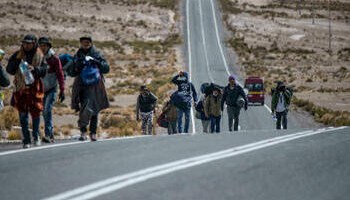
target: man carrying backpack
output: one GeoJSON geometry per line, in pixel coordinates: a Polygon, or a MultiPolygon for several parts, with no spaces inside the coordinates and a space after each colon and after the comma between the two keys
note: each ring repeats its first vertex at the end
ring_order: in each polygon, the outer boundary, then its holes
{"type": "Polygon", "coordinates": [[[108,63],[97,49],[93,45],[91,36],[85,36],[80,38],[80,48],[74,56],[73,65],[72,76],[75,77],[72,90],[72,103],[71,107],[77,111],[79,111],[79,118],[78,123],[81,133],[80,141],[86,140],[87,126],[90,125],[89,129],[90,131],[90,137],[91,141],[96,141],[97,139],[96,135],[98,119],[98,115],[100,111],[109,107],[109,102],[104,82],[103,75],[109,72],[109,65],[108,63]]]}
{"type": "MultiPolygon", "coordinates": [[[[190,114],[192,103],[192,98],[193,96],[193,100],[196,104],[197,100],[197,94],[194,86],[189,80],[188,74],[185,72],[180,71],[179,74],[174,77],[173,76],[172,83],[173,83],[178,86],[178,90],[177,91],[179,95],[183,95],[186,104],[187,105],[182,108],[178,108],[178,132],[181,133],[188,133],[189,129],[190,114]],[[182,126],[182,123],[183,115],[185,115],[185,125],[183,130],[182,126]]],[[[175,104],[179,102],[174,102],[175,104]]]]}
{"type": "Polygon", "coordinates": [[[61,63],[59,59],[55,54],[54,50],[50,47],[52,47],[51,41],[46,37],[41,37],[38,41],[40,48],[44,54],[44,60],[48,65],[48,69],[47,73],[43,79],[44,89],[45,94],[44,95],[44,109],[43,114],[45,125],[45,137],[41,140],[46,143],[53,143],[54,141],[53,127],[52,116],[52,111],[56,96],[57,85],[59,85],[59,93],[58,97],[60,102],[63,102],[65,98],[64,89],[64,76],[61,63]]]}
{"type": "Polygon", "coordinates": [[[234,131],[238,131],[239,120],[239,116],[241,108],[244,106],[244,109],[247,110],[248,108],[248,103],[245,92],[244,91],[242,87],[236,83],[236,78],[232,75],[230,76],[229,77],[229,83],[224,89],[223,96],[221,104],[221,109],[223,112],[224,108],[224,104],[226,101],[227,107],[227,111],[229,123],[229,131],[232,131],[232,127],[233,121],[234,119],[234,131]]]}
{"type": "Polygon", "coordinates": [[[281,81],[277,83],[277,85],[276,90],[273,92],[272,97],[271,107],[272,113],[277,118],[276,125],[276,129],[281,129],[281,123],[282,121],[283,129],[287,129],[287,119],[288,109],[291,101],[292,93],[289,88],[288,90],[282,81],[281,83],[281,81]]]}
{"type": "Polygon", "coordinates": [[[136,112],[136,117],[137,121],[139,120],[141,115],[142,125],[142,134],[145,135],[152,135],[153,125],[153,115],[157,100],[157,98],[153,93],[149,91],[145,85],[144,85],[140,87],[140,93],[137,99],[136,112]]]}

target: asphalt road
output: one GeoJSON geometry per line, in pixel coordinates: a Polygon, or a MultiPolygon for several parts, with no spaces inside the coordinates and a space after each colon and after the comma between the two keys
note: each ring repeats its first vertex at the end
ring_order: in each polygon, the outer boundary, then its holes
{"type": "MultiPolygon", "coordinates": [[[[192,0],[190,1],[184,1],[184,14],[187,16],[184,25],[185,29],[186,47],[185,45],[188,61],[188,66],[192,81],[198,92],[201,84],[205,82],[213,82],[220,85],[225,86],[228,84],[228,76],[232,74],[236,75],[243,86],[245,77],[240,77],[234,66],[236,63],[236,58],[232,55],[227,55],[225,47],[225,43],[223,35],[223,30],[220,13],[215,0],[192,0]]],[[[267,105],[263,106],[259,106],[251,105],[246,113],[242,108],[240,120],[240,130],[270,130],[275,128],[275,123],[272,119],[269,108],[270,106],[270,99],[267,95],[266,101],[267,105]]],[[[289,120],[288,127],[293,129],[303,127],[310,127],[310,124],[301,123],[292,112],[289,116],[289,120]]],[[[225,108],[222,123],[222,131],[228,131],[228,122],[225,108]]],[[[196,119],[194,126],[195,132],[199,132],[202,130],[200,120],[196,119]]]]}
{"type": "MultiPolygon", "coordinates": [[[[219,134],[202,134],[199,121],[195,121],[195,134],[152,136],[114,139],[95,142],[76,142],[51,145],[26,150],[0,151],[0,200],[24,199],[29,200],[48,199],[52,200],[67,199],[124,199],[141,199],[145,200],[168,199],[272,199],[315,199],[319,200],[342,199],[346,200],[350,198],[350,127],[320,129],[300,126],[291,116],[289,131],[276,131],[267,108],[263,106],[250,106],[247,112],[242,111],[241,122],[241,131],[233,133],[227,132],[227,117],[224,117],[223,126],[224,131],[219,134]]],[[[185,35],[189,34],[185,44],[189,50],[189,69],[193,82],[197,88],[202,82],[211,81],[221,84],[225,84],[229,73],[234,73],[234,69],[225,58],[221,37],[222,29],[218,12],[215,3],[210,0],[184,0],[184,11],[189,20],[185,22],[185,35]]]]}

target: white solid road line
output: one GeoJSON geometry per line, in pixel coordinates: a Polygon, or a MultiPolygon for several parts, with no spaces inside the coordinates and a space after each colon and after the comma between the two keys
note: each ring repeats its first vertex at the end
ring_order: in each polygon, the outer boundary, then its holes
{"type": "MultiPolygon", "coordinates": [[[[225,56],[223,52],[223,50],[220,39],[219,34],[217,22],[215,10],[213,0],[209,0],[211,1],[212,15],[213,15],[215,28],[216,34],[217,43],[218,43],[221,55],[226,69],[227,74],[230,75],[230,74],[226,60],[225,56]]],[[[270,108],[265,104],[266,105],[264,105],[267,110],[271,113],[272,112],[270,108]]],[[[242,86],[242,85],[240,82],[239,84],[242,86]]]]}
{"type": "MultiPolygon", "coordinates": [[[[191,46],[190,32],[189,17],[189,0],[187,0],[186,3],[186,13],[187,31],[187,36],[188,52],[188,56],[189,62],[188,60],[189,70],[190,82],[192,82],[192,63],[191,46]]],[[[191,106],[191,112],[190,110],[192,129],[192,134],[194,134],[196,133],[195,122],[193,106],[191,106]]]]}
{"type": "Polygon", "coordinates": [[[219,31],[218,28],[216,15],[213,1],[211,0],[209,1],[211,1],[211,5],[213,17],[215,29],[217,42],[220,50],[225,67],[227,74],[230,75],[230,71],[229,71],[225,56],[223,50],[220,39],[219,35],[219,31]]]}
{"type": "MultiPolygon", "coordinates": [[[[57,144],[53,144],[45,146],[34,147],[26,149],[21,149],[13,150],[2,152],[0,152],[0,156],[2,156],[14,154],[24,152],[35,151],[39,150],[55,148],[60,147],[66,146],[77,145],[88,143],[92,143],[89,141],[77,141],[73,142],[57,144]]],[[[107,141],[116,140],[123,140],[137,138],[150,137],[152,136],[146,135],[142,135],[138,136],[132,136],[115,138],[105,139],[100,139],[95,142],[96,143],[107,141]]]]}
{"type": "Polygon", "coordinates": [[[96,198],[102,195],[110,193],[126,187],[132,185],[154,178],[174,172],[222,159],[239,155],[257,150],[276,145],[301,138],[318,134],[343,129],[347,127],[339,127],[337,128],[327,128],[300,132],[293,134],[281,136],[260,141],[241,146],[235,147],[221,151],[180,160],[152,167],[126,174],[117,176],[100,181],[50,197],[44,199],[46,200],[84,200],[96,198]]]}

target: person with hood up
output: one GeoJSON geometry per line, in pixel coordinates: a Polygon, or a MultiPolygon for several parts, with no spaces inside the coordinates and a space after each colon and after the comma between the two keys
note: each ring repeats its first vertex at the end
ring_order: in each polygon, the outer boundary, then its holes
{"type": "Polygon", "coordinates": [[[277,117],[276,125],[276,129],[281,129],[281,124],[283,125],[283,129],[287,129],[287,116],[289,107],[291,100],[292,94],[290,90],[286,88],[286,87],[283,82],[279,81],[277,84],[276,91],[273,93],[272,98],[271,106],[272,114],[277,117]]]}
{"type": "Polygon", "coordinates": [[[227,111],[229,123],[229,131],[232,131],[233,119],[234,121],[234,131],[238,131],[239,120],[239,116],[241,108],[242,105],[246,111],[248,108],[248,103],[246,95],[243,89],[240,85],[236,83],[236,79],[234,75],[230,75],[229,78],[229,83],[223,90],[223,96],[221,105],[221,109],[223,112],[225,101],[227,106],[227,111]],[[240,100],[244,100],[243,105],[237,103],[240,102],[240,100]]]}
{"type": "Polygon", "coordinates": [[[141,115],[142,125],[142,134],[145,135],[152,135],[153,125],[153,116],[155,107],[157,102],[157,98],[153,93],[149,91],[145,85],[140,86],[140,93],[137,99],[136,110],[136,117],[137,121],[139,121],[141,115]]]}
{"type": "Polygon", "coordinates": [[[41,145],[39,130],[40,118],[40,114],[44,107],[43,103],[44,91],[43,83],[41,78],[45,76],[47,68],[46,64],[43,61],[44,57],[42,52],[38,47],[36,35],[26,35],[22,41],[22,44],[20,50],[16,51],[10,58],[6,69],[9,74],[14,75],[14,92],[10,103],[18,110],[20,122],[22,128],[23,142],[23,148],[31,148],[31,140],[29,128],[29,112],[31,116],[33,129],[32,134],[35,146],[41,145]]]}
{"type": "Polygon", "coordinates": [[[212,92],[205,100],[204,108],[206,117],[209,118],[210,118],[210,129],[211,133],[215,133],[213,132],[219,133],[220,131],[221,111],[221,106],[222,96],[220,88],[214,88],[212,92]]]}
{"type": "Polygon", "coordinates": [[[72,90],[72,101],[71,108],[79,112],[79,118],[78,123],[81,133],[79,140],[83,141],[87,139],[87,127],[89,124],[90,137],[91,141],[97,141],[97,130],[98,116],[100,111],[109,107],[109,101],[105,87],[103,75],[109,72],[110,68],[108,63],[98,50],[95,47],[92,42],[92,38],[89,36],[84,36],[80,38],[80,47],[73,59],[72,76],[75,77],[72,90]]]}
{"type": "Polygon", "coordinates": [[[46,143],[53,143],[54,141],[53,127],[52,116],[52,111],[54,103],[55,103],[57,86],[59,85],[59,93],[58,97],[60,102],[63,102],[65,98],[64,89],[65,89],[64,84],[64,75],[61,64],[60,59],[56,56],[54,51],[52,48],[52,44],[50,40],[46,37],[42,37],[38,39],[39,47],[44,54],[44,62],[46,62],[48,66],[47,73],[43,79],[44,89],[44,108],[43,115],[45,127],[45,137],[41,140],[46,143]]]}
{"type": "MultiPolygon", "coordinates": [[[[197,95],[194,85],[189,81],[188,73],[186,72],[180,71],[172,80],[171,82],[178,86],[178,91],[177,89],[178,94],[183,95],[185,98],[185,102],[187,106],[184,108],[178,108],[178,132],[181,133],[188,133],[189,131],[190,113],[192,105],[193,100],[195,105],[198,100],[197,95]],[[185,121],[184,130],[182,125],[183,115],[185,115],[185,121]]],[[[178,102],[174,102],[175,104],[178,102]]]]}

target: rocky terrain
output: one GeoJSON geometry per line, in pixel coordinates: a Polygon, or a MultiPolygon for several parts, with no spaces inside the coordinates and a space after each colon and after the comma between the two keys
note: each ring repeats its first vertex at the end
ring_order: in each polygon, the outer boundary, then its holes
{"type": "Polygon", "coordinates": [[[267,84],[267,92],[274,86],[277,80],[285,81],[289,86],[293,87],[295,92],[294,105],[299,109],[301,108],[311,113],[317,121],[332,125],[350,125],[350,119],[350,69],[350,1],[331,1],[330,5],[331,27],[331,49],[329,49],[329,22],[328,1],[306,0],[297,1],[275,0],[220,0],[223,12],[223,19],[229,31],[227,42],[238,54],[242,74],[262,76],[267,84]]]}
{"type": "MultiPolygon", "coordinates": [[[[34,0],[1,0],[0,5],[0,48],[5,50],[7,54],[2,63],[5,67],[10,55],[19,48],[21,39],[25,34],[32,33],[38,36],[49,36],[53,41],[53,47],[57,53],[75,53],[79,46],[79,37],[83,35],[91,35],[96,46],[100,49],[109,62],[111,67],[110,73],[105,77],[110,101],[112,106],[101,114],[99,131],[100,137],[107,137],[136,134],[140,133],[139,123],[135,121],[134,113],[138,89],[140,85],[147,84],[152,91],[157,94],[160,99],[160,106],[172,88],[169,82],[170,78],[178,69],[183,67],[179,45],[182,43],[179,26],[178,1],[160,0],[79,0],[75,1],[63,0],[54,1],[34,0]]],[[[70,97],[73,78],[67,77],[67,97],[63,104],[56,104],[54,111],[55,132],[59,136],[68,138],[77,136],[77,115],[70,107],[70,97]]],[[[8,105],[12,90],[6,89],[6,108],[0,115],[0,129],[5,130],[3,136],[9,139],[19,139],[18,129],[12,127],[19,124],[16,112],[8,105]]]]}

